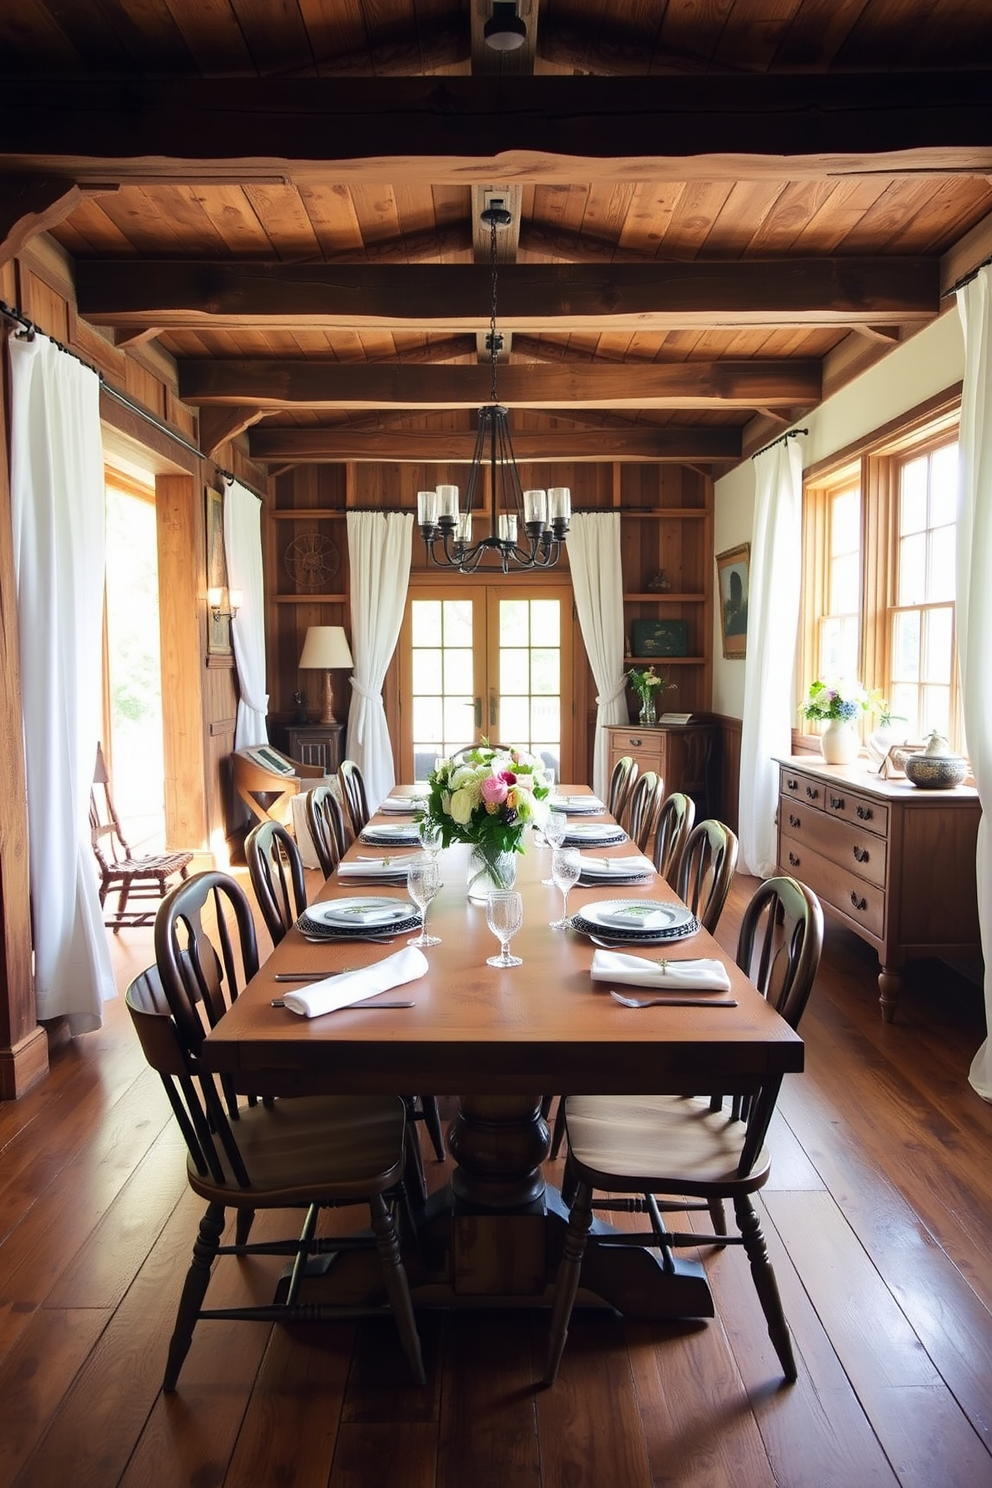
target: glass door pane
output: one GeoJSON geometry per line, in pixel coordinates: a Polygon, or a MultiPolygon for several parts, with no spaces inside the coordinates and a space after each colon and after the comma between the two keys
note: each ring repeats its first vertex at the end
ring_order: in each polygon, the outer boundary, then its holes
{"type": "Polygon", "coordinates": [[[571,778],[571,749],[564,736],[570,734],[570,727],[565,728],[564,681],[571,678],[571,595],[569,590],[529,590],[507,595],[492,588],[489,603],[489,669],[488,713],[491,737],[501,742],[520,745],[544,759],[558,780],[571,778]]]}
{"type": "Polygon", "coordinates": [[[476,722],[482,695],[480,636],[484,636],[484,610],[479,592],[464,594],[452,590],[443,595],[411,598],[408,610],[408,693],[411,706],[400,756],[408,761],[414,779],[425,779],[437,760],[477,739],[476,722]],[[475,616],[479,608],[481,625],[475,616]]]}

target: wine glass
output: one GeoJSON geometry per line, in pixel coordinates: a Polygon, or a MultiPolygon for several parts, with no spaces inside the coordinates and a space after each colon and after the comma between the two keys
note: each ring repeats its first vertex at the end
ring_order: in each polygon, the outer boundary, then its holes
{"type": "Polygon", "coordinates": [[[418,835],[421,845],[436,863],[443,844],[441,825],[435,819],[428,817],[423,817],[417,824],[418,835]]]}
{"type": "MultiPolygon", "coordinates": [[[[568,820],[565,812],[553,810],[548,813],[547,819],[542,830],[545,839],[554,851],[560,848],[567,831],[568,820]]],[[[541,881],[546,885],[553,885],[555,880],[551,877],[541,881]]]]}
{"type": "Polygon", "coordinates": [[[440,875],[437,860],[425,852],[412,859],[408,867],[407,876],[408,893],[421,911],[422,919],[421,933],[410,940],[406,944],[423,948],[442,943],[439,937],[426,935],[427,908],[440,889],[440,875]]]}
{"type": "Polygon", "coordinates": [[[562,916],[559,920],[551,922],[551,929],[567,929],[570,925],[570,920],[567,914],[567,900],[569,891],[577,881],[581,872],[581,858],[575,850],[558,848],[554,850],[552,857],[552,882],[562,891],[562,916]]]}
{"type": "Polygon", "coordinates": [[[489,893],[487,900],[487,923],[490,930],[500,941],[501,950],[499,955],[487,958],[487,965],[498,967],[511,967],[523,964],[521,958],[509,954],[510,939],[521,928],[523,917],[523,902],[521,892],[514,890],[494,890],[489,893]]]}

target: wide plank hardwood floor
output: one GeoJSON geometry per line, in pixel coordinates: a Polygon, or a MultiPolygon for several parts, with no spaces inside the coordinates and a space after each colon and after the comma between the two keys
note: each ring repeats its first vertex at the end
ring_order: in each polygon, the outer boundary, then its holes
{"type": "MultiPolygon", "coordinates": [[[[168,1339],[202,1204],[185,1187],[183,1147],[159,1084],[144,1063],[121,999],[108,1005],[105,1028],[58,1051],[44,1086],[0,1112],[0,1488],[536,1488],[979,1488],[992,1482],[992,1113],[967,1086],[967,1067],[986,1030],[980,988],[938,962],[912,967],[893,1025],[878,1016],[875,959],[860,942],[829,924],[822,968],[804,1023],[807,1073],[788,1077],[775,1123],[773,1177],[759,1201],[800,1363],[798,1384],[784,1388],[740,1248],[704,1254],[719,1313],[710,1323],[628,1324],[604,1312],[577,1312],[555,1390],[538,1388],[548,1319],[522,1311],[420,1314],[429,1385],[412,1388],[389,1320],[285,1330],[234,1322],[201,1323],[174,1396],[159,1390],[168,1339]]],[[[119,987],[151,959],[151,932],[128,929],[112,939],[119,987]]],[[[265,1263],[226,1264],[233,1287],[216,1279],[211,1301],[249,1287],[264,1297],[274,1274],[265,1263]]],[[[719,936],[729,949],[754,880],[738,879],[719,936]]],[[[443,1182],[446,1168],[427,1158],[432,1185],[443,1182]]]]}

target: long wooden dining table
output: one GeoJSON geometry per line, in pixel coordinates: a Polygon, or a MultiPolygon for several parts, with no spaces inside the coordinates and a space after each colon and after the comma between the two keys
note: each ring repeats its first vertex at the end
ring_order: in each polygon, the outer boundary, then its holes
{"type": "MultiPolygon", "coordinates": [[[[396,952],[407,936],[385,946],[353,940],[311,943],[295,928],[288,933],[207,1038],[202,1052],[206,1066],[229,1075],[239,1092],[278,1096],[329,1092],[435,1092],[459,1096],[447,1141],[456,1165],[449,1184],[429,1200],[417,1223],[416,1254],[407,1259],[415,1301],[445,1305],[547,1304],[560,1255],[567,1210],[542,1171],[550,1140],[541,1102],[545,1093],[747,1093],[767,1079],[803,1069],[803,1042],[769,1005],[713,938],[703,930],[664,947],[626,946],[634,954],[717,958],[728,968],[735,1006],[660,1006],[636,1011],[620,1006],[589,972],[595,947],[585,935],[549,928],[561,912],[561,892],[541,881],[550,875],[551,849],[532,840],[517,861],[525,920],[511,947],[524,964],[503,970],[485,964],[499,947],[486,925],[486,907],[467,898],[468,849],[456,846],[441,852],[442,889],[428,910],[429,928],[441,941],[425,953],[430,967],[424,977],[376,1000],[410,997],[415,1006],[388,1011],[355,1006],[308,1020],[271,1002],[289,989],[276,975],[357,968],[396,952]]],[[[610,1227],[596,1220],[583,1268],[583,1296],[629,1314],[658,1318],[713,1316],[712,1302],[701,1266],[692,1260],[662,1261],[650,1251],[612,1246],[610,1227]]],[[[569,895],[569,913],[608,897],[678,900],[664,880],[656,876],[642,885],[575,887],[569,895]]],[[[317,898],[352,896],[356,881],[332,875],[317,898]]],[[[405,885],[362,884],[358,892],[406,899],[405,885]]],[[[413,849],[379,849],[357,842],[348,859],[413,849]]],[[[631,854],[631,842],[593,850],[596,856],[631,854]]],[[[611,821],[605,813],[581,820],[611,821]]]]}

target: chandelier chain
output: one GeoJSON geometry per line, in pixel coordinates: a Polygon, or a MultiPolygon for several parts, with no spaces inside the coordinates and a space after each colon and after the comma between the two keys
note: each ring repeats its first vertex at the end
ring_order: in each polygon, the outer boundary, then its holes
{"type": "Polygon", "coordinates": [[[496,377],[498,354],[500,348],[497,337],[497,225],[495,212],[490,217],[491,290],[490,324],[489,339],[491,381],[490,400],[494,405],[497,400],[496,377]]]}

